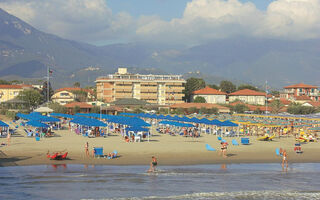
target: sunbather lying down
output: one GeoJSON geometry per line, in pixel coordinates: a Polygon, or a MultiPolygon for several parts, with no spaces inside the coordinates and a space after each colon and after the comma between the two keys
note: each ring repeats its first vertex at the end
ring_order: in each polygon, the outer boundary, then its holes
{"type": "Polygon", "coordinates": [[[47,154],[47,158],[50,158],[52,160],[61,160],[66,159],[66,158],[68,154],[68,152],[53,152],[53,153],[51,156],[48,150],[47,154]]]}

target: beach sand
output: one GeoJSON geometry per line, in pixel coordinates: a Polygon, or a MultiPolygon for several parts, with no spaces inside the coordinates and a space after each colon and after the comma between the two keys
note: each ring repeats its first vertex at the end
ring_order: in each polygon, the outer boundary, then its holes
{"type": "MultiPolygon", "coordinates": [[[[199,138],[190,138],[160,134],[153,130],[153,135],[148,143],[147,138],[142,142],[135,142],[126,143],[122,137],[117,134],[113,134],[107,137],[88,138],[75,134],[68,130],[61,130],[55,131],[55,137],[43,138],[37,142],[34,137],[28,138],[22,128],[18,128],[18,134],[11,137],[11,142],[10,146],[4,146],[0,147],[0,166],[29,165],[52,164],[83,164],[94,165],[98,164],[109,165],[149,165],[152,156],[157,156],[159,165],[183,165],[206,164],[253,163],[281,163],[281,157],[276,156],[275,149],[280,147],[287,150],[289,163],[304,162],[320,162],[320,143],[316,142],[302,145],[303,154],[297,154],[293,151],[295,142],[294,137],[284,138],[275,138],[274,141],[257,141],[257,137],[249,137],[251,145],[241,145],[239,137],[225,138],[229,144],[227,151],[228,158],[224,158],[219,155],[219,151],[221,146],[215,135],[203,135],[199,138]],[[85,157],[85,142],[89,142],[90,155],[93,147],[103,147],[104,155],[117,149],[119,157],[115,159],[85,157]],[[52,152],[63,151],[67,151],[69,159],[60,161],[50,160],[45,156],[48,151],[52,152]],[[205,144],[209,144],[218,151],[213,152],[206,151],[205,144]],[[231,143],[231,139],[236,139],[240,145],[235,147],[231,143]]],[[[7,143],[7,138],[0,138],[0,143],[7,143]]]]}

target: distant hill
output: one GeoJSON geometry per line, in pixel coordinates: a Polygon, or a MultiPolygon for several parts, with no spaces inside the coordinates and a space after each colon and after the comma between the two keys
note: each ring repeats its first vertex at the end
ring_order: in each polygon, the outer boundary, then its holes
{"type": "Polygon", "coordinates": [[[303,82],[311,84],[320,85],[320,40],[296,41],[286,41],[265,39],[242,38],[217,40],[189,48],[161,45],[163,46],[142,43],[120,44],[109,45],[100,47],[88,44],[63,39],[59,37],[39,31],[23,21],[0,9],[0,78],[42,79],[46,74],[48,65],[53,71],[53,84],[55,88],[69,85],[78,81],[85,85],[92,85],[97,77],[103,75],[114,72],[118,66],[127,67],[134,73],[146,74],[153,73],[185,74],[186,77],[195,75],[204,78],[207,82],[216,84],[225,79],[233,81],[238,84],[243,82],[262,86],[266,80],[275,88],[294,83],[303,82]],[[194,73],[200,70],[200,74],[194,73]]]}

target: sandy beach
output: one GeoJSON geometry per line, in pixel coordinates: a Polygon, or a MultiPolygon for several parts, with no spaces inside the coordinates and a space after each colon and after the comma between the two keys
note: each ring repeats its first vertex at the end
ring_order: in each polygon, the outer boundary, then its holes
{"type": "MultiPolygon", "coordinates": [[[[82,164],[125,165],[149,165],[152,155],[156,156],[160,165],[183,165],[229,163],[281,163],[281,157],[276,156],[275,149],[280,147],[287,150],[289,163],[306,162],[320,162],[320,146],[318,142],[303,144],[302,146],[303,154],[297,154],[293,151],[295,142],[294,137],[282,138],[276,138],[272,141],[257,141],[257,137],[253,136],[249,137],[251,145],[245,145],[233,146],[230,141],[235,138],[240,144],[240,138],[236,137],[225,138],[229,144],[227,152],[228,157],[224,158],[219,155],[220,143],[215,135],[203,135],[199,138],[188,138],[180,136],[172,136],[158,133],[153,129],[150,141],[134,142],[126,143],[120,135],[116,134],[111,134],[107,137],[88,138],[74,133],[68,130],[61,130],[55,131],[55,137],[43,138],[37,142],[34,137],[27,137],[21,126],[16,134],[12,136],[10,145],[0,146],[0,166],[29,165],[54,164],[82,164]],[[85,142],[89,142],[90,154],[93,147],[103,147],[104,155],[117,149],[119,157],[115,159],[85,157],[85,142]],[[48,151],[52,152],[67,151],[69,159],[61,161],[50,160],[45,156],[48,151]],[[218,151],[212,152],[206,150],[205,144],[209,144],[218,151]]],[[[7,138],[0,138],[0,143],[7,143],[7,138]]]]}

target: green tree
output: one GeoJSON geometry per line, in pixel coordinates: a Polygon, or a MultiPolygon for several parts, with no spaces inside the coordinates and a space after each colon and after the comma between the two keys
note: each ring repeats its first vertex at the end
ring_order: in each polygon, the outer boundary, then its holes
{"type": "Polygon", "coordinates": [[[83,90],[72,90],[74,91],[70,91],[75,95],[75,101],[79,102],[83,102],[87,101],[88,94],[89,93],[83,90]]]}
{"type": "Polygon", "coordinates": [[[273,100],[270,104],[271,110],[272,108],[271,112],[274,114],[275,114],[279,113],[280,109],[284,106],[281,102],[280,100],[276,99],[277,100],[273,100]]]}
{"type": "Polygon", "coordinates": [[[39,105],[42,101],[42,97],[43,98],[39,91],[34,89],[26,89],[28,90],[24,90],[19,93],[18,98],[23,101],[27,102],[29,109],[33,109],[39,105]]]}
{"type": "Polygon", "coordinates": [[[52,110],[56,113],[67,113],[67,108],[63,106],[58,103],[53,103],[53,102],[49,104],[48,107],[52,109],[54,109],[52,110]]]}
{"type": "Polygon", "coordinates": [[[190,99],[193,92],[200,89],[204,88],[206,85],[204,80],[199,78],[192,78],[194,77],[187,79],[186,81],[184,93],[185,95],[185,100],[188,102],[190,102],[190,99]]]}
{"type": "Polygon", "coordinates": [[[306,106],[302,106],[301,104],[297,103],[291,103],[288,107],[287,112],[291,114],[311,114],[316,112],[317,111],[314,107],[306,106]]]}
{"type": "Polygon", "coordinates": [[[280,94],[280,92],[278,91],[273,90],[269,93],[273,96],[279,96],[280,94]]]}
{"type": "Polygon", "coordinates": [[[207,86],[214,89],[219,90],[221,88],[217,85],[213,84],[208,84],[207,86]]]}
{"type": "Polygon", "coordinates": [[[206,103],[206,102],[205,98],[201,96],[197,96],[194,100],[193,102],[196,103],[206,103]]]}
{"type": "Polygon", "coordinates": [[[260,90],[254,86],[247,84],[240,84],[242,85],[238,86],[238,90],[247,89],[258,91],[260,90]]]}
{"type": "Polygon", "coordinates": [[[235,85],[230,81],[228,81],[224,80],[220,82],[220,87],[221,91],[228,93],[228,94],[236,91],[236,85],[235,85]]]}
{"type": "MultiPolygon", "coordinates": [[[[46,102],[48,97],[47,96],[48,89],[47,88],[47,82],[46,80],[43,84],[42,91],[41,89],[41,94],[43,98],[43,102],[46,102]]],[[[49,101],[50,101],[52,96],[54,93],[54,92],[51,86],[51,84],[49,81],[49,101]]]]}
{"type": "Polygon", "coordinates": [[[232,111],[238,113],[243,113],[248,110],[249,110],[247,106],[243,104],[236,104],[236,105],[232,107],[232,111]]]}
{"type": "Polygon", "coordinates": [[[74,87],[79,88],[80,88],[80,82],[75,82],[73,85],[74,87]]]}
{"type": "Polygon", "coordinates": [[[4,80],[0,80],[0,84],[3,85],[11,85],[11,82],[4,80]]]}
{"type": "Polygon", "coordinates": [[[91,109],[91,113],[100,113],[100,107],[98,106],[93,106],[91,109]]]}

